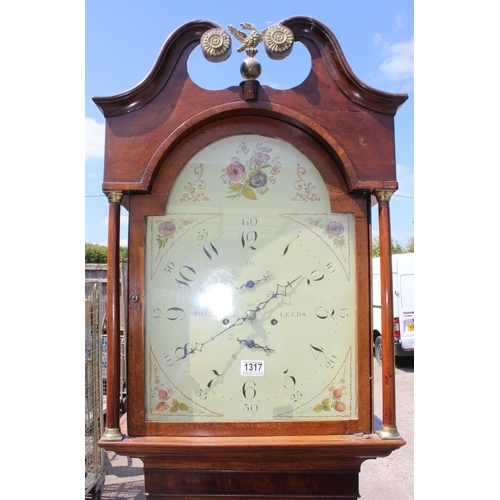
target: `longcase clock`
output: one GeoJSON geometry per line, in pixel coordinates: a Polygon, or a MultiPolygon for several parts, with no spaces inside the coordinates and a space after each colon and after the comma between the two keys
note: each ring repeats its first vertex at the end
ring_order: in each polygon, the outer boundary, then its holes
{"type": "MultiPolygon", "coordinates": [[[[358,498],[359,469],[366,458],[384,457],[405,443],[396,428],[394,384],[384,389],[384,419],[381,431],[374,432],[373,411],[371,312],[371,201],[375,195],[379,204],[383,273],[385,337],[391,339],[390,227],[388,202],[396,188],[393,117],[407,96],[376,91],[361,83],[351,71],[332,32],[311,18],[292,17],[259,33],[253,26],[242,22],[242,28],[258,34],[250,40],[242,31],[206,21],[192,22],[180,27],[167,40],[151,73],[138,86],[124,94],[93,99],[106,116],[106,156],[103,188],[110,200],[108,338],[108,382],[108,394],[119,372],[118,337],[113,328],[119,318],[117,273],[118,222],[121,205],[129,210],[128,342],[126,427],[121,423],[116,396],[109,393],[107,428],[99,444],[117,453],[142,458],[148,498],[358,498]],[[190,80],[185,64],[191,51],[199,45],[209,61],[225,60],[231,54],[231,35],[241,43],[248,56],[241,64],[241,85],[215,92],[201,89],[190,80]],[[301,41],[311,53],[312,67],[308,78],[294,90],[279,91],[259,84],[260,66],[255,56],[260,45],[271,58],[282,59],[301,41]]],[[[391,340],[384,342],[384,374],[395,379],[391,340]]]]}

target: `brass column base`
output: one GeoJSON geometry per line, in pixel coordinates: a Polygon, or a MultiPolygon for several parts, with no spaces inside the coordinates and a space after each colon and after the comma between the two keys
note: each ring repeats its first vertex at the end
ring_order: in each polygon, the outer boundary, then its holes
{"type": "Polygon", "coordinates": [[[390,427],[382,426],[376,433],[381,439],[386,440],[394,440],[403,439],[399,433],[396,427],[390,427]]]}
{"type": "Polygon", "coordinates": [[[124,436],[121,432],[119,428],[105,428],[105,430],[101,438],[101,441],[119,441],[123,440],[124,436]]]}

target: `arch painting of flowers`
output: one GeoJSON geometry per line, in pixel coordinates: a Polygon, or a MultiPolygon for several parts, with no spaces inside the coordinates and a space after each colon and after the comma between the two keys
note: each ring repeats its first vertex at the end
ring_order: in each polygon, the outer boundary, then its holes
{"type": "Polygon", "coordinates": [[[275,176],[282,172],[282,166],[279,160],[279,155],[271,159],[272,148],[266,147],[261,142],[254,145],[243,142],[237,147],[236,156],[232,157],[229,164],[223,168],[221,178],[224,183],[228,185],[229,191],[227,198],[238,199],[242,196],[251,200],[257,200],[259,195],[264,195],[270,190],[270,186],[276,183],[275,176]]]}

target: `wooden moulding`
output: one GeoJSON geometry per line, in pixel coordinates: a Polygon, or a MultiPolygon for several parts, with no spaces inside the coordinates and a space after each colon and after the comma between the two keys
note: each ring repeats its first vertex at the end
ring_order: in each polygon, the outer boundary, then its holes
{"type": "Polygon", "coordinates": [[[403,445],[404,441],[384,441],[375,436],[351,436],[281,437],[207,438],[129,438],[121,442],[113,443],[107,447],[119,454],[141,458],[144,464],[145,488],[149,498],[156,499],[190,498],[217,499],[224,498],[253,499],[257,497],[268,498],[306,499],[331,498],[350,500],[359,498],[359,474],[362,463],[368,459],[387,456],[393,451],[403,445]]]}
{"type": "Polygon", "coordinates": [[[311,71],[303,83],[293,89],[278,90],[249,81],[239,85],[235,74],[235,86],[217,91],[210,91],[200,88],[189,77],[187,63],[190,53],[198,44],[203,33],[220,25],[206,20],[194,21],[180,27],[168,37],[151,71],[142,82],[130,90],[113,96],[92,98],[106,118],[106,149],[103,190],[122,190],[126,194],[148,192],[163,159],[176,144],[198,128],[229,116],[256,116],[271,117],[308,129],[327,143],[334,144],[348,157],[354,171],[349,178],[349,189],[356,190],[383,188],[397,188],[394,152],[394,114],[407,98],[407,94],[396,94],[379,91],[364,84],[352,72],[335,37],[327,27],[311,18],[296,15],[281,22],[293,31],[295,40],[304,44],[311,54],[311,71]]]}
{"type": "Polygon", "coordinates": [[[191,464],[194,468],[207,469],[232,466],[236,469],[249,470],[261,468],[267,470],[334,470],[345,466],[346,461],[360,464],[366,459],[388,456],[391,452],[405,444],[404,440],[383,440],[372,434],[358,434],[340,436],[260,436],[226,437],[130,437],[120,442],[106,443],[106,448],[119,454],[144,459],[150,457],[152,461],[162,462],[163,456],[173,470],[185,468],[185,462],[191,462],[195,451],[197,464],[191,464]]]}

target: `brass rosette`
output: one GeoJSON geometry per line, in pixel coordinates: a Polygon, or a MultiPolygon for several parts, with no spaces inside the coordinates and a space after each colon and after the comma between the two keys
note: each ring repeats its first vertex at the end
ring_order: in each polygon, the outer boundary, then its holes
{"type": "Polygon", "coordinates": [[[211,62],[222,62],[228,59],[231,54],[231,39],[227,32],[221,28],[214,28],[205,32],[202,36],[200,42],[204,57],[211,62]]]}
{"type": "Polygon", "coordinates": [[[268,28],[265,33],[264,39],[265,49],[268,56],[274,60],[281,60],[288,56],[292,51],[294,39],[293,32],[285,26],[279,23],[268,28]]]}

